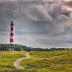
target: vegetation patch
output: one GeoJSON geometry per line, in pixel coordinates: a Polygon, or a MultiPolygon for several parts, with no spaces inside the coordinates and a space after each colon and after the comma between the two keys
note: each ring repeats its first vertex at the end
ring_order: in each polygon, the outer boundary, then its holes
{"type": "Polygon", "coordinates": [[[38,69],[38,68],[42,68],[49,67],[49,66],[50,65],[46,64],[40,63],[42,64],[28,64],[28,67],[27,65],[26,69],[30,69],[34,67],[38,69]]]}
{"type": "Polygon", "coordinates": [[[70,50],[56,51],[45,52],[43,51],[44,52],[36,51],[30,53],[31,57],[30,59],[26,59],[21,62],[21,66],[25,67],[25,70],[36,70],[36,72],[72,72],[72,49],[68,49],[70,50]]]}
{"type": "Polygon", "coordinates": [[[52,51],[61,50],[65,50],[69,48],[48,48],[50,49],[46,48],[45,49],[41,48],[36,48],[28,47],[24,45],[16,44],[0,44],[0,51],[9,51],[9,48],[12,48],[16,51],[52,51]]]}
{"type": "Polygon", "coordinates": [[[16,69],[13,64],[14,64],[14,63],[17,59],[26,57],[25,54],[27,52],[23,51],[18,52],[10,51],[0,51],[0,72],[2,70],[6,70],[4,71],[8,70],[12,70],[16,69]]]}

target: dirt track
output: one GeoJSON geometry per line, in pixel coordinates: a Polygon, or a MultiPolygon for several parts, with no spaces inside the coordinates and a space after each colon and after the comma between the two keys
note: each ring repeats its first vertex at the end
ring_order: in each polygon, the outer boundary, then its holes
{"type": "Polygon", "coordinates": [[[28,57],[24,58],[20,58],[18,59],[14,62],[14,66],[18,69],[23,69],[24,71],[24,68],[20,66],[20,62],[24,59],[31,58],[31,55],[30,57],[29,53],[24,54],[28,57]]]}

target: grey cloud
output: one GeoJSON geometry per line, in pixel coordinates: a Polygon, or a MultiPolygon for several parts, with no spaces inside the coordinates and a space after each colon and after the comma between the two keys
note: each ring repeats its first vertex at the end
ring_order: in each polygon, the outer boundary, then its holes
{"type": "Polygon", "coordinates": [[[68,2],[63,3],[68,6],[72,7],[72,1],[68,1],[68,2]]]}
{"type": "Polygon", "coordinates": [[[34,6],[34,7],[29,9],[28,14],[29,18],[35,21],[52,21],[52,17],[48,14],[47,10],[41,5],[36,5],[38,6],[34,6]]]}
{"type": "MultiPolygon", "coordinates": [[[[31,4],[27,5],[29,4],[26,5],[22,2],[24,1],[17,1],[15,2],[0,2],[0,39],[3,37],[5,37],[3,40],[6,38],[6,40],[5,42],[9,42],[7,41],[9,38],[7,36],[9,35],[10,29],[10,21],[13,20],[14,20],[14,35],[15,43],[25,44],[26,45],[36,47],[52,47],[58,45],[56,46],[60,47],[71,44],[72,41],[69,39],[72,39],[71,35],[72,36],[71,32],[72,34],[72,26],[70,25],[71,23],[70,13],[67,13],[69,12],[63,10],[61,6],[57,5],[58,6],[53,6],[52,4],[54,3],[52,3],[46,4],[45,6],[45,4],[31,4]],[[51,4],[51,5],[52,8],[46,7],[47,4],[48,5],[50,5],[51,4]],[[8,33],[3,33],[6,32],[8,33]]],[[[1,40],[0,42],[0,43],[4,41],[1,40]]]]}
{"type": "Polygon", "coordinates": [[[70,17],[70,12],[68,11],[64,12],[63,13],[63,14],[69,17],[70,17]]]}

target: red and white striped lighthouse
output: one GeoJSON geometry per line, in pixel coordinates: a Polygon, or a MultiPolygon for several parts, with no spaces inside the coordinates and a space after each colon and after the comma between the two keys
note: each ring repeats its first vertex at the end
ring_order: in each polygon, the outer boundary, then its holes
{"type": "Polygon", "coordinates": [[[10,44],[13,44],[14,41],[13,36],[14,36],[13,31],[13,27],[14,25],[12,20],[10,26],[11,26],[10,37],[10,44]]]}

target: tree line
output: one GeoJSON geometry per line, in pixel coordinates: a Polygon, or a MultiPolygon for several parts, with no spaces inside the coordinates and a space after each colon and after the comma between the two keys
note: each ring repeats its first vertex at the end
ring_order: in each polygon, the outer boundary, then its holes
{"type": "Polygon", "coordinates": [[[36,48],[28,47],[24,45],[16,44],[0,44],[0,51],[9,51],[9,48],[11,48],[17,51],[52,51],[61,50],[65,50],[69,48],[36,48]]]}

